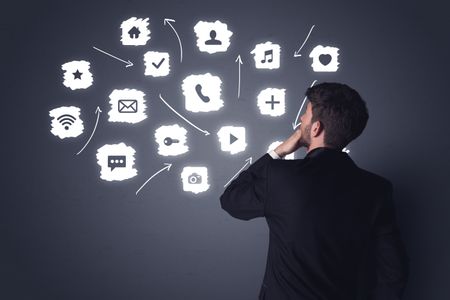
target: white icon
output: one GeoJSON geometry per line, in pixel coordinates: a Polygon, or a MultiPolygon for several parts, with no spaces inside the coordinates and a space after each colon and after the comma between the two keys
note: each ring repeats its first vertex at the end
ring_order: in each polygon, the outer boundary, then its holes
{"type": "Polygon", "coordinates": [[[217,111],[222,107],[224,102],[221,98],[221,86],[222,82],[220,78],[209,73],[199,75],[190,75],[183,80],[182,87],[183,93],[185,97],[185,108],[190,111],[195,112],[202,112],[217,111]]]}
{"type": "Polygon", "coordinates": [[[170,60],[169,53],[165,52],[148,51],[144,55],[145,71],[145,75],[149,75],[155,77],[167,76],[170,71],[170,60]]]}
{"type": "Polygon", "coordinates": [[[208,182],[208,171],[206,167],[198,167],[188,166],[183,168],[181,175],[182,182],[183,186],[183,190],[186,191],[192,192],[195,194],[208,190],[210,186],[208,182]]]}
{"type": "Polygon", "coordinates": [[[258,44],[255,47],[250,53],[254,55],[255,65],[256,69],[278,69],[280,66],[280,54],[281,50],[280,45],[273,43],[269,41],[264,43],[258,44]]]}
{"type": "Polygon", "coordinates": [[[285,89],[272,88],[263,89],[259,94],[257,98],[257,104],[260,110],[261,114],[265,115],[269,115],[275,117],[283,115],[285,112],[285,89]]]}
{"type": "MultiPolygon", "coordinates": [[[[281,141],[276,141],[272,143],[271,143],[268,148],[267,152],[268,152],[272,150],[273,150],[281,144],[284,142],[281,141]]],[[[294,159],[294,153],[292,153],[287,155],[283,158],[290,160],[288,159],[294,159]]]]}
{"type": "Polygon", "coordinates": [[[245,127],[227,126],[223,126],[218,132],[219,141],[221,145],[221,150],[223,151],[230,152],[230,154],[235,154],[241,152],[245,150],[247,145],[246,140],[245,127]]]}
{"type": "Polygon", "coordinates": [[[317,45],[311,52],[309,56],[311,58],[313,58],[312,67],[315,72],[336,72],[338,69],[339,61],[338,63],[339,48],[327,46],[317,45]]]}
{"type": "Polygon", "coordinates": [[[189,150],[188,146],[186,145],[187,139],[186,135],[188,130],[176,124],[173,125],[163,126],[158,128],[155,132],[155,139],[158,144],[158,154],[165,156],[174,156],[179,155],[185,153],[189,150]]]}
{"type": "Polygon", "coordinates": [[[221,22],[217,20],[218,21],[212,22],[200,21],[194,26],[194,30],[196,34],[197,38],[197,45],[200,51],[210,53],[210,54],[218,52],[225,52],[228,48],[230,44],[230,37],[234,34],[227,29],[227,24],[221,22]]]}
{"type": "Polygon", "coordinates": [[[147,41],[150,40],[149,18],[142,19],[142,18],[131,17],[127,20],[122,22],[121,27],[122,30],[121,41],[123,45],[130,45],[135,46],[146,45],[147,41]]]}
{"type": "Polygon", "coordinates": [[[108,114],[110,122],[116,122],[137,123],[147,118],[147,116],[145,112],[147,107],[144,98],[145,94],[139,90],[133,89],[116,89],[109,95],[110,101],[111,109],[108,114]]]}
{"type": "Polygon", "coordinates": [[[51,133],[56,136],[62,139],[70,137],[77,137],[83,132],[84,128],[83,122],[80,118],[80,108],[72,106],[67,107],[62,107],[56,108],[50,111],[49,114],[53,119],[51,121],[51,133]]]}
{"type": "Polygon", "coordinates": [[[96,157],[97,161],[101,168],[100,173],[100,178],[107,181],[120,181],[131,178],[137,175],[137,171],[134,167],[134,157],[135,151],[132,147],[127,145],[123,143],[117,144],[107,144],[98,149],[96,157]]]}
{"type": "Polygon", "coordinates": [[[348,154],[349,152],[350,154],[350,150],[345,147],[342,149],[342,152],[344,152],[348,154]]]}
{"type": "Polygon", "coordinates": [[[64,72],[64,79],[63,84],[72,90],[81,89],[85,89],[92,85],[93,81],[93,77],[90,71],[90,63],[87,61],[82,60],[78,61],[73,61],[63,64],[61,68],[64,72]]]}

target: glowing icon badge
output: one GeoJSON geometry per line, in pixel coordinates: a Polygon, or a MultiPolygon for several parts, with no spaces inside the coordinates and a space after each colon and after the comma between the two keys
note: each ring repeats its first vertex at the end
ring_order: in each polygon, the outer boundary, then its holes
{"type": "Polygon", "coordinates": [[[78,61],[73,61],[63,64],[61,68],[64,72],[64,76],[63,85],[73,90],[81,89],[85,89],[91,86],[93,82],[93,77],[90,71],[90,63],[87,61],[82,60],[78,61]]]}
{"type": "Polygon", "coordinates": [[[226,152],[230,152],[230,154],[235,154],[241,152],[245,150],[247,145],[246,140],[246,131],[244,127],[232,126],[223,126],[217,133],[221,146],[221,150],[226,152]]]}
{"type": "Polygon", "coordinates": [[[208,171],[206,167],[201,167],[187,166],[182,169],[181,177],[183,186],[183,190],[197,194],[208,190],[210,186],[208,182],[208,171]]]}
{"type": "Polygon", "coordinates": [[[121,37],[121,41],[123,45],[130,45],[135,46],[146,45],[147,41],[150,40],[149,18],[142,19],[142,18],[132,17],[122,22],[121,27],[122,33],[121,37]]]}
{"type": "Polygon", "coordinates": [[[100,173],[100,178],[107,181],[120,181],[128,179],[133,177],[137,175],[137,171],[134,167],[134,160],[135,150],[131,147],[123,143],[117,144],[107,144],[98,149],[96,157],[97,161],[101,168],[100,173]]]}
{"type": "Polygon", "coordinates": [[[220,78],[209,73],[198,75],[190,75],[183,80],[182,87],[183,93],[185,97],[185,108],[190,111],[195,112],[202,112],[217,111],[222,107],[224,102],[221,98],[221,86],[222,82],[220,78]]]}
{"type": "Polygon", "coordinates": [[[170,60],[169,53],[165,52],[148,51],[144,55],[145,71],[145,75],[150,76],[156,77],[167,76],[170,72],[170,60]]]}
{"type": "Polygon", "coordinates": [[[283,115],[285,112],[285,89],[272,88],[263,89],[259,94],[257,98],[257,104],[261,113],[261,114],[275,117],[283,115]]]}
{"type": "Polygon", "coordinates": [[[55,108],[49,112],[50,117],[52,117],[51,124],[51,133],[61,139],[72,137],[76,137],[83,133],[84,127],[83,122],[80,118],[80,108],[73,106],[55,108]]]}
{"type": "Polygon", "coordinates": [[[278,69],[280,66],[280,54],[281,50],[280,45],[273,43],[269,41],[264,43],[258,44],[255,47],[250,53],[254,55],[255,67],[258,69],[278,69]]]}
{"type": "Polygon", "coordinates": [[[146,111],[147,106],[144,98],[145,94],[139,90],[133,89],[116,89],[109,95],[110,101],[111,109],[108,114],[110,122],[116,122],[137,123],[147,118],[146,111]]]}
{"type": "Polygon", "coordinates": [[[337,72],[339,65],[338,59],[339,53],[338,54],[339,48],[327,46],[318,45],[310,53],[309,57],[313,59],[312,65],[313,71],[318,72],[337,72]]]}
{"type": "Polygon", "coordinates": [[[199,21],[194,27],[194,30],[197,37],[197,45],[200,51],[210,53],[223,52],[227,51],[230,44],[230,37],[234,34],[228,30],[227,25],[218,20],[214,22],[199,21]]]}
{"type": "MultiPolygon", "coordinates": [[[[280,141],[274,141],[276,142],[271,143],[268,148],[267,151],[268,152],[275,149],[277,147],[284,142],[280,141]]],[[[286,159],[294,159],[294,153],[292,153],[287,155],[283,158],[286,159]]]]}
{"type": "Polygon", "coordinates": [[[175,156],[188,152],[189,148],[186,144],[187,139],[186,135],[188,130],[176,124],[172,125],[162,126],[155,131],[155,138],[158,145],[158,154],[165,156],[175,156]]]}

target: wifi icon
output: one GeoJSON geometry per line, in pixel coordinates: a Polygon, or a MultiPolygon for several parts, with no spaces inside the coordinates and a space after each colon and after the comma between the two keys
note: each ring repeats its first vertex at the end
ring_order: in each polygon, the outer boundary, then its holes
{"type": "Polygon", "coordinates": [[[51,122],[51,133],[56,136],[62,139],[66,138],[75,137],[79,136],[83,132],[84,128],[83,122],[80,118],[80,108],[73,106],[64,106],[55,108],[50,111],[49,114],[52,119],[51,122]]]}
{"type": "Polygon", "coordinates": [[[76,118],[73,116],[69,114],[64,114],[60,116],[57,119],[60,124],[63,125],[65,130],[69,130],[70,126],[76,121],[76,118]]]}

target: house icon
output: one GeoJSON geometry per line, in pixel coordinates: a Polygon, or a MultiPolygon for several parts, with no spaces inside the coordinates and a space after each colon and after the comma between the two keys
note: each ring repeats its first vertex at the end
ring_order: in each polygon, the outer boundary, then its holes
{"type": "Polygon", "coordinates": [[[128,32],[128,33],[131,39],[132,38],[138,38],[140,33],[141,33],[139,29],[135,26],[133,26],[128,32]]]}

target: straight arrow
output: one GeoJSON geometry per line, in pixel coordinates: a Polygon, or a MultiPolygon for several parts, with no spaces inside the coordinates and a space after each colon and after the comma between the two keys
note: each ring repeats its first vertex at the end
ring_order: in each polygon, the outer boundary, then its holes
{"type": "Polygon", "coordinates": [[[240,98],[240,94],[241,78],[241,66],[243,63],[240,55],[238,55],[235,61],[236,62],[238,63],[238,99],[240,98]]]}
{"type": "Polygon", "coordinates": [[[247,167],[248,164],[249,166],[252,162],[252,157],[248,157],[250,158],[246,159],[246,162],[242,168],[224,185],[224,188],[231,183],[231,181],[235,179],[241,172],[241,171],[247,167]]]}
{"type": "Polygon", "coordinates": [[[94,46],[93,47],[94,49],[109,56],[126,64],[125,67],[127,68],[133,66],[133,64],[130,60],[126,61],[115,56],[109,53],[94,46]]]}

